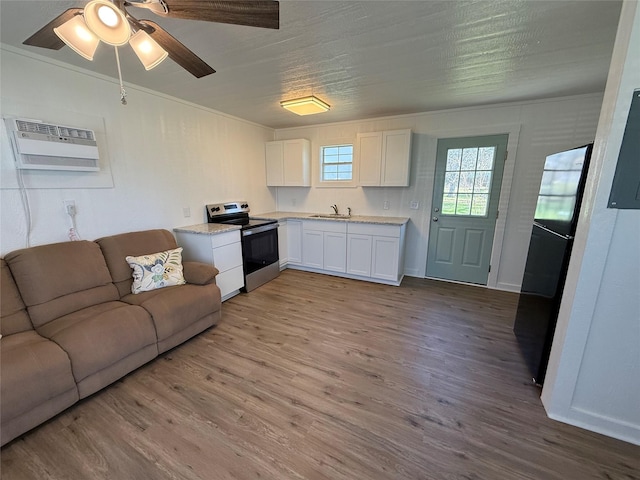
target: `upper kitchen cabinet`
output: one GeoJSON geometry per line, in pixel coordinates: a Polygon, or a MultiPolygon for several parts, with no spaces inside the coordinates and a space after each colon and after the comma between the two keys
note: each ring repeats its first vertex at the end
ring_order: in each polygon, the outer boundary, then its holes
{"type": "Polygon", "coordinates": [[[358,182],[362,186],[397,186],[404,187],[409,186],[411,143],[411,129],[357,134],[357,147],[360,173],[358,182]]]}
{"type": "Polygon", "coordinates": [[[267,142],[265,150],[266,166],[266,178],[267,186],[302,186],[306,187],[311,186],[311,171],[310,166],[311,148],[310,141],[306,139],[294,139],[292,140],[287,140],[267,142]]]}

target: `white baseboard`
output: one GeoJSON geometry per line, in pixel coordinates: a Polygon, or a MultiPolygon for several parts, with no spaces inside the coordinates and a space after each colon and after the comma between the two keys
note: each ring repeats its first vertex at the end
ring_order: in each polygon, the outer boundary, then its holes
{"type": "Polygon", "coordinates": [[[513,284],[502,282],[498,282],[495,289],[499,290],[517,293],[520,293],[521,289],[521,285],[519,284],[513,284]]]}
{"type": "Polygon", "coordinates": [[[558,415],[547,412],[549,418],[610,437],[614,438],[636,445],[640,446],[640,425],[634,424],[591,412],[580,408],[571,407],[567,416],[558,415]]]}

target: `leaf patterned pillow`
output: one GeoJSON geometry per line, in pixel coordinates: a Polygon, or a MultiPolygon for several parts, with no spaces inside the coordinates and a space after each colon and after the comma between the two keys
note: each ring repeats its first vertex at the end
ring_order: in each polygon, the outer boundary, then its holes
{"type": "Polygon", "coordinates": [[[186,283],[183,275],[182,256],[183,247],[180,247],[175,249],[152,254],[144,255],[135,257],[127,255],[126,260],[133,270],[133,281],[131,289],[133,294],[137,294],[143,292],[175,285],[181,285],[186,283]]]}

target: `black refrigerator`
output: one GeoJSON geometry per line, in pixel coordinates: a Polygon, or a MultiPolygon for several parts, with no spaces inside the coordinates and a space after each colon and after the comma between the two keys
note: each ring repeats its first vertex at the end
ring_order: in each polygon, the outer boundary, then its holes
{"type": "Polygon", "coordinates": [[[533,382],[541,386],[544,381],[570,257],[593,144],[549,155],[546,159],[535,212],[532,232],[514,327],[514,331],[519,345],[532,376],[533,382]]]}

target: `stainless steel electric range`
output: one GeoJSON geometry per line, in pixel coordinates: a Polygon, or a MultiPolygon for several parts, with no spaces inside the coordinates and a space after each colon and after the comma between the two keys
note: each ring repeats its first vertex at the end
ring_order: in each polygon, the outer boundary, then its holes
{"type": "Polygon", "coordinates": [[[260,286],[278,276],[280,271],[279,266],[278,241],[278,222],[274,220],[256,219],[249,216],[250,207],[246,201],[237,201],[219,204],[211,204],[206,206],[207,215],[209,223],[215,223],[237,225],[241,226],[241,242],[243,257],[243,266],[245,281],[244,291],[248,292],[260,286]]]}

